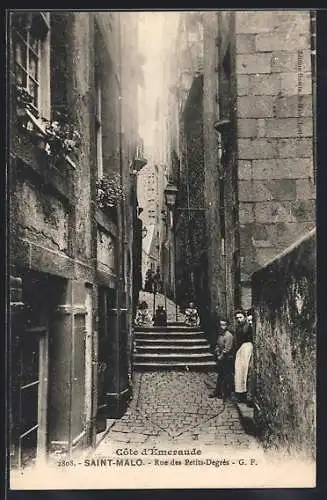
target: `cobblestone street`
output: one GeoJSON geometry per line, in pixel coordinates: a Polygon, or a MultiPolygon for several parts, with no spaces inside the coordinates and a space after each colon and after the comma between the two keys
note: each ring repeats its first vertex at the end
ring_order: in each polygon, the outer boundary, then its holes
{"type": "Polygon", "coordinates": [[[209,399],[208,395],[214,387],[216,378],[216,373],[171,372],[156,372],[134,373],[134,397],[125,415],[120,419],[111,422],[110,429],[105,434],[96,450],[96,454],[107,454],[112,446],[117,448],[117,444],[156,446],[160,446],[172,444],[181,445],[224,447],[242,449],[247,449],[258,446],[256,440],[244,432],[240,423],[237,409],[233,402],[224,403],[218,399],[209,399]]]}

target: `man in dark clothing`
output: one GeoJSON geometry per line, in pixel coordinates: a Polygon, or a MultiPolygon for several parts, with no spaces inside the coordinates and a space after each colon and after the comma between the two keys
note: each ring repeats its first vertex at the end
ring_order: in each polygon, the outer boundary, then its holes
{"type": "Polygon", "coordinates": [[[233,349],[233,336],[228,329],[228,322],[224,319],[220,319],[220,325],[215,351],[217,359],[217,373],[218,371],[216,387],[213,393],[208,396],[211,398],[216,397],[221,398],[225,401],[229,396],[230,398],[233,388],[233,370],[234,366],[233,349]]]}
{"type": "Polygon", "coordinates": [[[157,267],[156,272],[153,277],[153,287],[155,288],[155,292],[158,293],[162,293],[162,282],[161,278],[160,271],[159,267],[157,267]]]}
{"type": "Polygon", "coordinates": [[[161,305],[160,304],[157,308],[154,319],[154,326],[167,326],[167,314],[163,306],[161,305]]]}
{"type": "Polygon", "coordinates": [[[153,292],[153,273],[151,269],[149,268],[146,273],[145,279],[145,283],[144,290],[147,292],[153,292]]]}

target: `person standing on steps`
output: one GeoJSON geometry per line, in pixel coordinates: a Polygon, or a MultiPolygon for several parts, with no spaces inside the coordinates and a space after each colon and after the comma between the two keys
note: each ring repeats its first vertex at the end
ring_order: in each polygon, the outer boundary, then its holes
{"type": "Polygon", "coordinates": [[[235,372],[234,383],[235,381],[235,397],[238,402],[247,402],[247,384],[249,365],[253,350],[253,336],[252,325],[247,320],[246,315],[244,310],[237,310],[235,313],[235,319],[237,324],[236,333],[236,341],[235,372]]]}
{"type": "Polygon", "coordinates": [[[154,326],[167,326],[167,314],[163,306],[161,305],[159,305],[156,310],[155,315],[153,319],[154,323],[153,322],[154,326]]]}
{"type": "Polygon", "coordinates": [[[151,268],[149,268],[146,272],[144,290],[147,292],[153,293],[153,273],[151,268]]]}
{"type": "Polygon", "coordinates": [[[185,322],[186,326],[192,327],[196,327],[199,326],[200,322],[200,318],[196,307],[195,306],[194,302],[190,302],[188,307],[185,310],[185,322]]]}
{"type": "Polygon", "coordinates": [[[217,378],[216,387],[213,393],[209,394],[209,398],[215,398],[213,397],[222,398],[224,402],[231,396],[233,388],[234,355],[233,350],[234,338],[228,327],[228,323],[225,318],[221,318],[219,322],[219,328],[217,342],[215,348],[215,353],[217,361],[217,378]]]}
{"type": "Polygon", "coordinates": [[[146,301],[142,301],[138,306],[138,309],[136,314],[135,323],[136,326],[143,326],[148,327],[152,326],[152,320],[148,309],[148,305],[146,301]]]}
{"type": "Polygon", "coordinates": [[[161,268],[157,267],[156,272],[153,277],[153,283],[157,294],[158,293],[162,293],[163,289],[163,286],[161,277],[160,273],[160,269],[161,268]]]}

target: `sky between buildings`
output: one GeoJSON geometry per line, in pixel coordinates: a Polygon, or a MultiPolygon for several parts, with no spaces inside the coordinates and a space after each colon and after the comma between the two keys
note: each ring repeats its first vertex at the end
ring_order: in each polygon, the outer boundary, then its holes
{"type": "Polygon", "coordinates": [[[144,140],[145,154],[151,154],[152,148],[156,146],[153,143],[153,139],[156,102],[162,91],[162,52],[175,35],[175,31],[177,26],[178,12],[150,11],[152,12],[141,12],[139,16],[139,51],[147,59],[143,67],[144,73],[145,86],[141,93],[139,101],[139,118],[140,126],[139,130],[141,138],[144,140]]]}

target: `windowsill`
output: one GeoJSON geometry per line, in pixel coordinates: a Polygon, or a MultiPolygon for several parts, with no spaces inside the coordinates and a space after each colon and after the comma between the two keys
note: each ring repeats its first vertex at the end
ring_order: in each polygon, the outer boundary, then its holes
{"type": "MultiPolygon", "coordinates": [[[[30,120],[36,128],[38,133],[40,133],[43,138],[45,139],[47,138],[47,134],[45,130],[45,129],[40,122],[40,120],[35,117],[28,109],[25,109],[26,114],[30,120]]],[[[63,157],[70,166],[75,170],[77,170],[76,164],[74,162],[68,154],[64,154],[63,157]]]]}
{"type": "Polygon", "coordinates": [[[105,213],[101,208],[97,206],[96,208],[96,212],[95,217],[97,224],[103,228],[114,236],[117,236],[117,230],[116,221],[114,220],[105,213]]]}
{"type": "Polygon", "coordinates": [[[117,216],[118,216],[116,207],[101,207],[96,201],[96,210],[97,214],[102,214],[102,218],[105,217],[105,218],[111,220],[115,225],[117,222],[117,216]]]}
{"type": "Polygon", "coordinates": [[[64,155],[64,158],[69,165],[75,170],[77,170],[76,164],[74,162],[71,158],[70,156],[66,155],[64,155]]]}
{"type": "Polygon", "coordinates": [[[41,133],[45,139],[47,135],[45,129],[41,124],[39,120],[27,109],[25,108],[26,115],[27,115],[29,119],[37,129],[39,133],[41,133]]]}
{"type": "Polygon", "coordinates": [[[54,194],[69,204],[72,199],[72,168],[67,168],[67,163],[70,161],[75,165],[71,159],[63,158],[59,164],[51,161],[51,157],[43,150],[34,143],[33,136],[34,133],[26,130],[22,131],[13,127],[11,134],[11,140],[10,149],[13,156],[17,158],[19,167],[21,171],[25,171],[24,178],[40,178],[42,185],[54,192],[54,194]]]}

